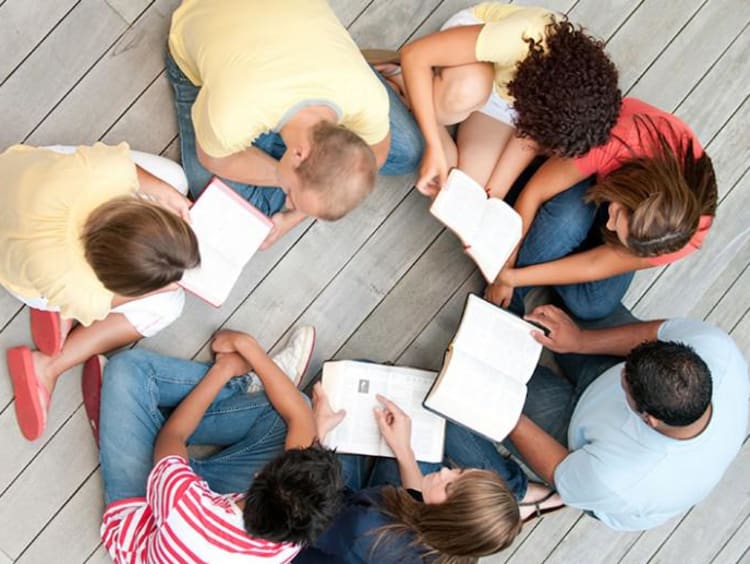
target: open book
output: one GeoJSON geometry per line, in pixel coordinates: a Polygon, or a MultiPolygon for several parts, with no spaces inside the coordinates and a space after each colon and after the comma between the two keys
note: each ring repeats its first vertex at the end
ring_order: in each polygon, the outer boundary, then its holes
{"type": "Polygon", "coordinates": [[[455,422],[463,425],[495,441],[502,441],[516,425],[526,398],[526,383],[530,378],[537,364],[542,348],[530,335],[531,331],[538,328],[474,295],[469,295],[460,326],[446,354],[443,367],[424,401],[425,407],[455,422]]]}
{"type": "Polygon", "coordinates": [[[393,453],[381,435],[372,408],[383,406],[376,399],[377,393],[392,401],[412,418],[411,444],[417,460],[438,463],[443,459],[446,420],[422,408],[422,400],[435,379],[436,373],[412,368],[382,365],[355,361],[328,361],[323,366],[322,385],[334,410],[346,409],[346,418],[323,440],[326,446],[347,453],[394,457],[393,453]]]}
{"type": "Polygon", "coordinates": [[[215,307],[219,307],[224,303],[246,264],[259,248],[273,226],[270,220],[225,184],[219,178],[213,178],[192,207],[190,211],[191,225],[198,239],[201,258],[201,265],[184,273],[180,285],[215,307]]]}
{"type": "Polygon", "coordinates": [[[456,233],[466,247],[466,251],[475,261],[488,282],[493,282],[522,236],[522,221],[520,215],[510,206],[498,198],[489,198],[483,187],[462,171],[454,168],[449,174],[446,182],[432,204],[430,210],[433,215],[456,233]]]}

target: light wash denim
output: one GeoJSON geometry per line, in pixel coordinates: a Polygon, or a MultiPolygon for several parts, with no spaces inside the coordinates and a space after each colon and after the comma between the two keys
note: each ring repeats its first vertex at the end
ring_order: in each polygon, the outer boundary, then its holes
{"type": "MultiPolygon", "coordinates": [[[[106,365],[103,380],[100,415],[100,458],[106,504],[125,498],[145,496],[147,479],[152,468],[155,439],[169,414],[200,381],[212,364],[172,358],[140,349],[134,349],[114,355],[106,365]]],[[[243,376],[230,380],[218,394],[189,440],[189,444],[220,445],[223,450],[203,460],[190,459],[191,468],[218,493],[246,492],[256,473],[268,462],[283,452],[287,429],[284,421],[273,407],[263,392],[247,394],[250,377],[243,376]]]]}

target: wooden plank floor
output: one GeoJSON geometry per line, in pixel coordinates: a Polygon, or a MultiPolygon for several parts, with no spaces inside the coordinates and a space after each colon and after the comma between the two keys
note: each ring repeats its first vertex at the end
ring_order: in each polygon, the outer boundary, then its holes
{"type": "MultiPolygon", "coordinates": [[[[183,317],[163,333],[138,345],[177,356],[206,358],[209,336],[222,325],[249,332],[272,349],[295,324],[312,323],[319,329],[313,371],[327,358],[365,357],[436,369],[456,326],[466,292],[482,288],[481,279],[455,239],[427,214],[427,200],[411,189],[412,177],[380,178],[376,192],[353,214],[334,224],[306,221],[273,249],[255,256],[223,309],[216,310],[190,299],[183,317]]],[[[750,237],[746,220],[750,201],[750,66],[749,0],[540,0],[535,3],[560,10],[608,41],[608,49],[620,68],[622,90],[677,114],[692,126],[714,160],[719,180],[721,200],[716,224],[702,251],[675,265],[638,274],[626,301],[643,319],[683,315],[707,319],[732,334],[746,354],[750,348],[750,237]]],[[[136,149],[179,158],[170,89],[163,72],[163,55],[170,15],[180,0],[0,0],[0,151],[12,143],[67,144],[128,141],[136,149]]],[[[21,438],[15,423],[12,394],[4,362],[0,365],[0,563],[107,562],[109,557],[99,544],[98,529],[103,503],[97,455],[81,404],[79,369],[62,378],[55,393],[46,434],[32,444],[21,438]]],[[[746,446],[710,499],[661,527],[645,533],[617,533],[569,508],[528,526],[512,547],[486,562],[534,563],[539,562],[750,562],[750,446],[746,446]]],[[[454,12],[473,3],[466,0],[332,0],[333,8],[361,46],[396,48],[411,39],[435,30],[454,12]]],[[[28,312],[0,288],[0,349],[29,342],[28,312]]]]}

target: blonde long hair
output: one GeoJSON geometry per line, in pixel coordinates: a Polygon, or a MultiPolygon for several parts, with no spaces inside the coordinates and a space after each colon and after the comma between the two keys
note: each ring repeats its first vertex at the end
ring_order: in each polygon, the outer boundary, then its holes
{"type": "Polygon", "coordinates": [[[384,488],[382,510],[393,519],[394,523],[386,525],[375,531],[378,536],[373,547],[374,552],[381,543],[387,543],[391,534],[414,534],[416,538],[413,544],[428,547],[424,557],[436,556],[436,562],[443,564],[467,564],[477,562],[479,557],[496,553],[510,545],[521,530],[521,521],[517,501],[503,480],[493,471],[473,469],[464,472],[454,481],[448,485],[446,502],[438,504],[427,504],[417,501],[404,489],[388,486],[384,488]]]}
{"type": "MultiPolygon", "coordinates": [[[[636,121],[641,145],[653,147],[652,157],[634,156],[590,189],[585,200],[599,205],[611,202],[618,202],[624,206],[628,215],[628,226],[627,249],[638,257],[653,257],[677,251],[686,245],[696,232],[702,215],[715,216],[718,196],[715,174],[711,160],[705,152],[699,157],[695,156],[691,139],[687,138],[680,139],[669,123],[660,129],[650,117],[637,116],[636,121]]],[[[603,228],[602,236],[606,244],[623,247],[616,233],[603,228]]]]}

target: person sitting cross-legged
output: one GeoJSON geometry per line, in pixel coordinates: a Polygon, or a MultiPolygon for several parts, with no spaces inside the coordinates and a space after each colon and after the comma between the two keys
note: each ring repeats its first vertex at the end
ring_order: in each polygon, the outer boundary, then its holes
{"type": "MultiPolygon", "coordinates": [[[[643,530],[658,526],[704,499],[715,487],[738,452],[746,436],[748,416],[748,367],[739,348],[725,332],[701,321],[678,319],[637,322],[622,305],[615,315],[607,319],[604,328],[582,329],[564,312],[551,304],[538,307],[527,318],[549,328],[549,336],[533,332],[538,341],[557,354],[556,359],[564,378],[540,365],[529,382],[524,414],[509,436],[509,445],[536,474],[555,487],[565,504],[587,511],[615,530],[643,530]]],[[[473,463],[473,451],[469,440],[459,443],[447,442],[447,454],[465,466],[473,463]]],[[[487,440],[473,434],[473,443],[488,444],[487,440]]],[[[485,448],[484,455],[490,457],[494,449],[485,448]]],[[[497,463],[505,461],[497,455],[497,463]]]]}
{"type": "Polygon", "coordinates": [[[165,69],[174,91],[181,146],[181,156],[193,197],[197,197],[213,175],[223,178],[239,194],[273,220],[274,227],[264,243],[267,248],[307,216],[332,221],[342,217],[362,202],[374,186],[376,174],[404,174],[416,170],[425,144],[415,120],[393,89],[368,64],[326,0],[286,1],[185,0],[173,14],[165,69]]]}
{"type": "Polygon", "coordinates": [[[317,444],[314,418],[308,402],[295,386],[301,379],[312,351],[314,331],[307,327],[294,333],[287,348],[271,360],[251,336],[233,331],[220,331],[211,345],[218,358],[214,364],[170,358],[139,349],[115,355],[106,366],[103,380],[100,436],[100,460],[107,506],[101,530],[103,542],[115,562],[139,563],[204,562],[288,562],[303,545],[311,543],[339,509],[342,484],[339,465],[333,453],[317,444]],[[212,444],[225,448],[208,458],[197,460],[188,456],[187,444],[212,444]],[[251,368],[262,383],[264,391],[247,391],[254,379],[251,368]]]}

